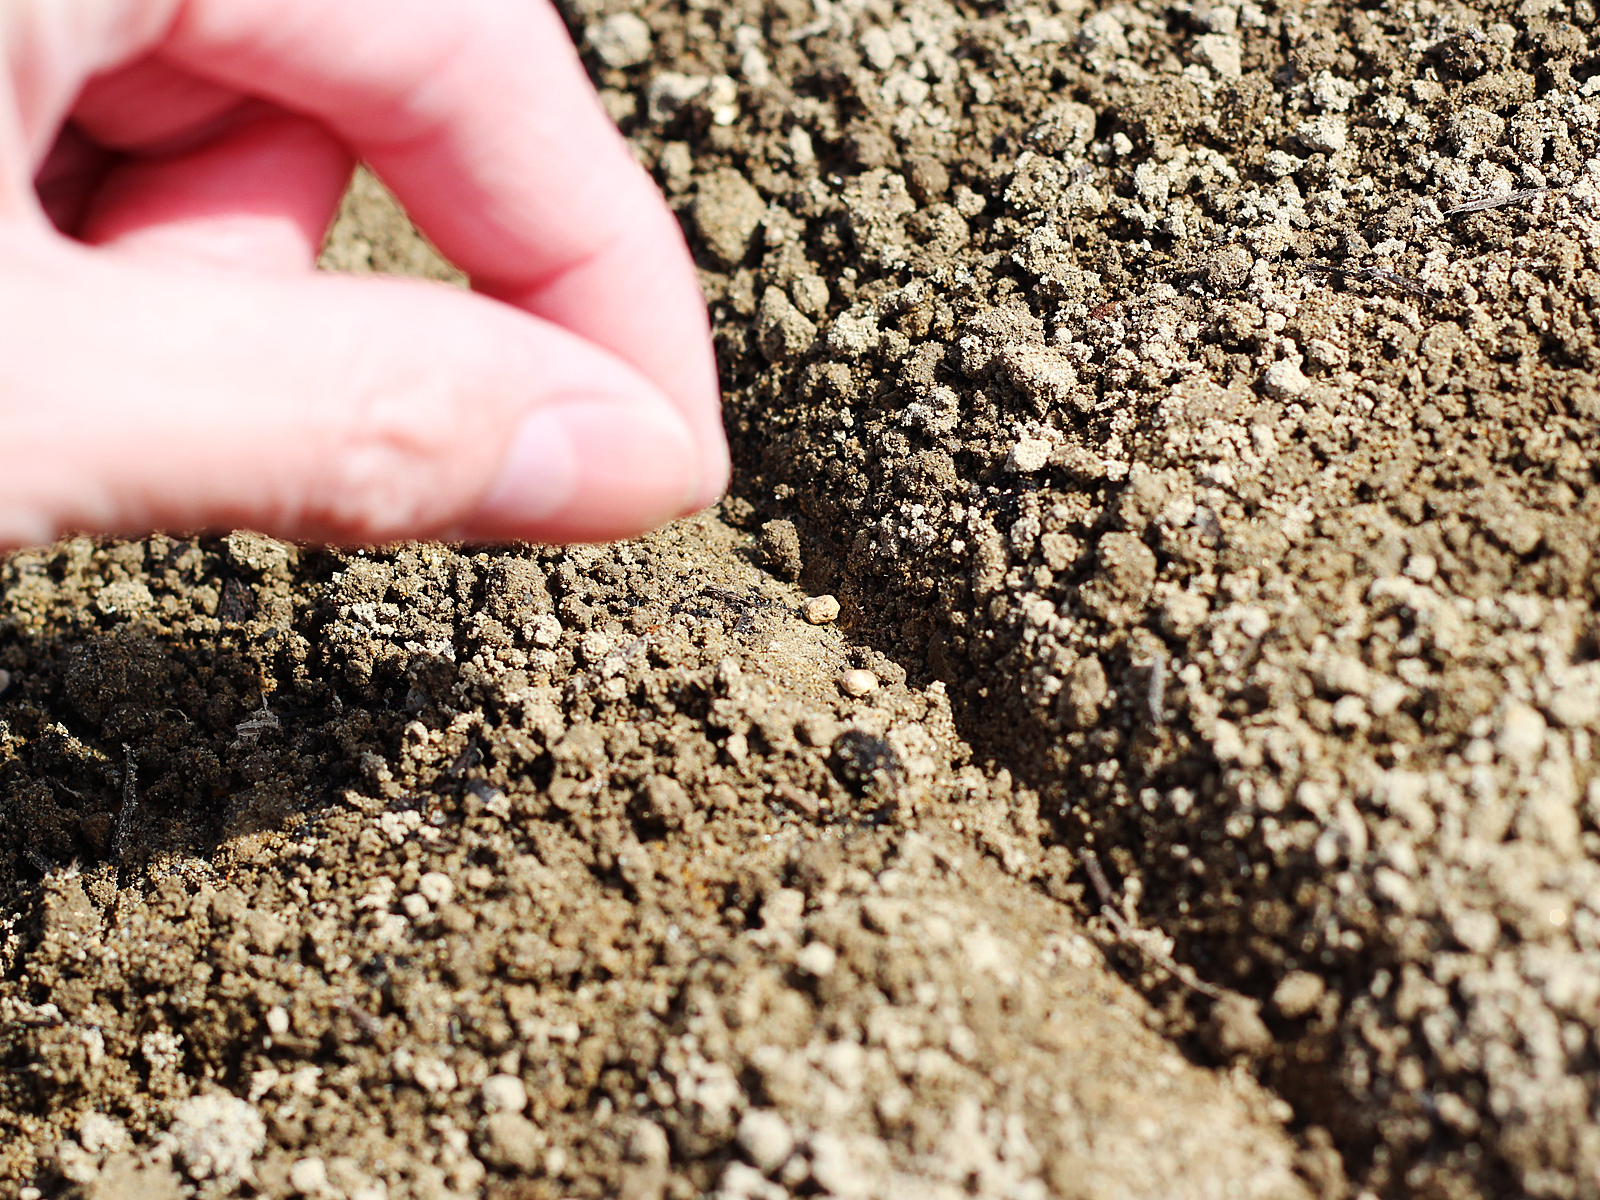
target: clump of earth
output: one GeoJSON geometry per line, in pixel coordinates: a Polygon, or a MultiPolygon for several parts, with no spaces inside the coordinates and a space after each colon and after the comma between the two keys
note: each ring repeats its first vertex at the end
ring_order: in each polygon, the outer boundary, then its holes
{"type": "MultiPolygon", "coordinates": [[[[933,0],[624,5],[591,0],[565,10],[606,104],[685,222],[712,308],[738,474],[718,510],[622,547],[320,551],[239,533],[64,544],[10,555],[0,577],[0,1181],[19,1197],[544,1197],[1257,1196],[1600,1197],[1600,634],[1596,622],[1600,362],[1591,297],[1600,292],[1600,36],[1592,3],[962,5],[933,0]]],[[[364,178],[330,239],[329,265],[452,277],[364,178]]]]}

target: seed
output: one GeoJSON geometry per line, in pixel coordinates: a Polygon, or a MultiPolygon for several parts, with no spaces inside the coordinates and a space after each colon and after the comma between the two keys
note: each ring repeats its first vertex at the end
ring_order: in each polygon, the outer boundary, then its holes
{"type": "Polygon", "coordinates": [[[804,609],[805,620],[812,625],[822,625],[831,623],[837,619],[840,613],[840,603],[833,595],[821,595],[809,599],[806,603],[804,609]]]}
{"type": "Polygon", "coordinates": [[[851,669],[842,673],[839,680],[839,686],[847,695],[859,698],[869,695],[878,687],[879,681],[875,674],[865,669],[851,669]]]}

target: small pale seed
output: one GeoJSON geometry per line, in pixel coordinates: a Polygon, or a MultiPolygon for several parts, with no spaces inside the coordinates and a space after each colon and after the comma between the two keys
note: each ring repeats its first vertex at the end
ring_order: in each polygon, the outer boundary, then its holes
{"type": "Polygon", "coordinates": [[[878,688],[879,681],[875,674],[865,669],[851,669],[842,673],[839,680],[840,689],[850,696],[859,698],[870,694],[878,688]]]}

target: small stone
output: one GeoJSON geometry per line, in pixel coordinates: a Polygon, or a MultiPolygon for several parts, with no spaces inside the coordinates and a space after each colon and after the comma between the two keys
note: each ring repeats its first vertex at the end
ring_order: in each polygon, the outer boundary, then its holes
{"type": "Polygon", "coordinates": [[[525,1087],[520,1078],[509,1074],[496,1074],[485,1080],[481,1087],[481,1095],[485,1111],[489,1113],[505,1112],[520,1113],[525,1109],[528,1099],[525,1087]]]}
{"type": "Polygon", "coordinates": [[[825,594],[808,599],[804,608],[804,619],[812,625],[823,625],[832,623],[839,617],[841,609],[838,599],[830,594],[825,594]]]}
{"type": "Polygon", "coordinates": [[[613,15],[589,28],[587,32],[588,39],[596,55],[608,67],[623,69],[639,65],[651,56],[653,49],[653,38],[649,25],[636,14],[624,12],[613,15]]]}
{"type": "Polygon", "coordinates": [[[725,1167],[719,1181],[716,1200],[786,1200],[791,1194],[779,1185],[769,1181],[761,1171],[743,1162],[731,1161],[725,1167]]]}
{"type": "Polygon", "coordinates": [[[852,697],[861,698],[869,695],[877,689],[879,682],[877,676],[869,670],[857,668],[843,672],[839,680],[839,686],[844,693],[852,697]]]}
{"type": "Polygon", "coordinates": [[[63,1140],[55,1148],[55,1170],[69,1182],[80,1185],[90,1184],[98,1177],[100,1170],[96,1157],[75,1142],[63,1140]]]}
{"type": "Polygon", "coordinates": [[[1094,109],[1078,101],[1064,101],[1048,108],[1041,119],[1028,133],[1028,138],[1044,153],[1059,157],[1081,153],[1094,139],[1098,116],[1094,109]]]}
{"type": "Polygon", "coordinates": [[[1320,338],[1310,338],[1303,345],[1304,361],[1315,369],[1326,371],[1341,371],[1348,363],[1348,354],[1344,349],[1331,341],[1320,338]]]}
{"type": "Polygon", "coordinates": [[[1437,576],[1438,568],[1436,557],[1430,554],[1418,554],[1410,557],[1404,567],[1404,574],[1419,583],[1429,583],[1437,576]]]}
{"type": "Polygon", "coordinates": [[[265,1015],[265,1023],[269,1032],[274,1036],[281,1036],[287,1033],[290,1027],[290,1020],[288,1012],[282,1006],[272,1006],[265,1015]]]}
{"type": "Polygon", "coordinates": [[[881,1193],[881,1164],[874,1153],[875,1145],[866,1139],[854,1138],[848,1139],[830,1132],[819,1132],[810,1137],[811,1178],[827,1194],[842,1200],[863,1200],[881,1193]]]}
{"type": "Polygon", "coordinates": [[[417,891],[434,906],[444,905],[453,898],[455,889],[453,882],[448,875],[436,871],[423,874],[418,881],[417,891]]]}
{"type": "Polygon", "coordinates": [[[787,1161],[794,1148],[794,1137],[789,1125],[778,1113],[771,1110],[753,1109],[746,1113],[740,1121],[737,1132],[738,1143],[755,1166],[765,1174],[772,1174],[787,1161]]]}
{"type": "Polygon", "coordinates": [[[102,615],[111,616],[119,615],[126,616],[134,615],[148,611],[154,605],[154,599],[146,584],[138,580],[123,580],[107,584],[96,593],[94,606],[102,615]]]}
{"type": "Polygon", "coordinates": [[[1113,12],[1101,11],[1093,14],[1083,21],[1078,38],[1088,51],[1101,53],[1111,58],[1120,58],[1128,56],[1130,49],[1124,25],[1113,12]]]}
{"type": "Polygon", "coordinates": [[[11,686],[12,680],[12,674],[8,670],[0,669],[0,693],[4,693],[11,686]]]}
{"type": "Polygon", "coordinates": [[[321,1196],[330,1189],[325,1162],[321,1157],[310,1156],[294,1162],[289,1171],[289,1184],[303,1196],[314,1197],[321,1196]]]}
{"type": "Polygon", "coordinates": [[[1286,975],[1275,988],[1272,999],[1279,1014],[1287,1019],[1299,1019],[1314,1010],[1325,992],[1325,984],[1322,978],[1314,973],[1303,971],[1294,971],[1286,975]]]}
{"type": "Polygon", "coordinates": [[[796,954],[795,963],[800,970],[817,978],[823,978],[831,974],[837,964],[837,953],[832,947],[822,942],[810,942],[796,954]]]}
{"type": "Polygon", "coordinates": [[[1281,360],[1269,366],[1263,377],[1263,386],[1266,393],[1274,399],[1285,400],[1299,399],[1310,391],[1312,383],[1303,373],[1299,365],[1289,360],[1281,360]]]}
{"type": "Polygon", "coordinates": [[[1478,910],[1466,910],[1449,919],[1451,932],[1459,943],[1469,950],[1484,955],[1496,946],[1500,940],[1501,928],[1498,919],[1490,913],[1478,910]]]}

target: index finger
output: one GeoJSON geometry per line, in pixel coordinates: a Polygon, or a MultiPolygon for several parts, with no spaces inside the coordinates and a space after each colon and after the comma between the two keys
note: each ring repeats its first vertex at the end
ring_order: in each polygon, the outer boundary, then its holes
{"type": "Polygon", "coordinates": [[[184,70],[322,121],[373,166],[443,252],[484,292],[557,323],[613,352],[658,384],[689,418],[705,457],[706,503],[718,493],[727,474],[716,375],[699,283],[676,221],[600,105],[558,15],[545,0],[291,0],[190,0],[155,53],[184,70]]]}

